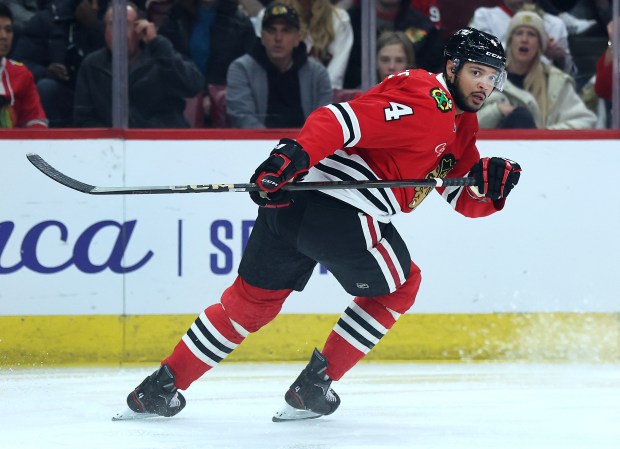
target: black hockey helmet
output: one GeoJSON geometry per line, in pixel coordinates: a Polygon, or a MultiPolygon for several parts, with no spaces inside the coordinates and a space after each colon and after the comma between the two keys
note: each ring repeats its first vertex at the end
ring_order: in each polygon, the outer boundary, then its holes
{"type": "Polygon", "coordinates": [[[459,30],[451,36],[446,45],[444,51],[444,63],[448,60],[452,60],[455,64],[457,72],[461,68],[463,63],[467,61],[474,62],[489,66],[498,70],[499,74],[495,87],[501,90],[506,78],[505,67],[506,59],[504,49],[498,38],[490,34],[483,32],[471,27],[467,27],[459,30]]]}

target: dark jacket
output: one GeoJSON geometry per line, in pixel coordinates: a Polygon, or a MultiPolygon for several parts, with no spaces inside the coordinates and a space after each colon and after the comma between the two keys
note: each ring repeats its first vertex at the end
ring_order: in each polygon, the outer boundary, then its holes
{"type": "MultiPolygon", "coordinates": [[[[437,73],[442,71],[443,53],[444,42],[440,32],[426,15],[404,3],[403,4],[390,29],[404,32],[412,42],[414,49],[416,61],[416,68],[422,68],[431,72],[437,73]]],[[[354,34],[354,41],[345,75],[344,88],[359,88],[361,81],[361,6],[348,9],[354,34]]],[[[377,25],[377,37],[384,29],[377,25]]]]}
{"type": "MultiPolygon", "coordinates": [[[[226,85],[226,76],[228,67],[232,61],[248,52],[254,45],[257,40],[251,21],[239,10],[237,2],[229,0],[220,0],[216,5],[216,17],[210,29],[211,44],[210,53],[205,74],[205,83],[210,84],[226,85]]],[[[190,40],[197,18],[197,0],[177,0],[159,29],[159,34],[168,38],[172,43],[176,50],[187,58],[191,60],[190,45],[190,40]]]]}
{"type": "MultiPolygon", "coordinates": [[[[190,127],[184,117],[185,98],[191,97],[200,92],[204,79],[193,63],[182,58],[173,48],[170,42],[162,36],[158,36],[143,47],[137,59],[128,69],[129,121],[129,128],[185,128],[190,127]]],[[[110,49],[106,48],[94,52],[86,57],[79,70],[75,96],[74,119],[77,127],[112,127],[112,55],[110,49]]]]}

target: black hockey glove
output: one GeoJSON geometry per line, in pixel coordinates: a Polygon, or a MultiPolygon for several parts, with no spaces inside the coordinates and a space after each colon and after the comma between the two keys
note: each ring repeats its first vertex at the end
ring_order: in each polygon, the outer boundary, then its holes
{"type": "Polygon", "coordinates": [[[481,160],[473,166],[468,175],[476,179],[476,187],[480,195],[491,199],[495,201],[508,196],[510,192],[518,183],[520,176],[521,168],[519,164],[513,161],[507,159],[496,157],[490,158],[487,157],[479,159],[481,160]]]}
{"type": "Polygon", "coordinates": [[[250,182],[255,183],[261,189],[260,191],[250,192],[251,199],[261,207],[276,208],[289,206],[292,201],[290,192],[281,190],[281,187],[287,183],[297,180],[301,180],[308,172],[310,161],[309,156],[297,142],[291,139],[283,138],[276,146],[269,156],[255,171],[254,175],[251,177],[250,182]]]}

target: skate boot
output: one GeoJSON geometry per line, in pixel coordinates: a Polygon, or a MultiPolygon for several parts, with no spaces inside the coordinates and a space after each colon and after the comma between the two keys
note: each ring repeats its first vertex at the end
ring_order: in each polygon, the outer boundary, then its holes
{"type": "Polygon", "coordinates": [[[126,412],[118,413],[112,420],[135,419],[157,416],[171,417],[180,412],[186,406],[186,400],[174,385],[175,378],[167,364],[163,364],[159,369],[149,376],[127,396],[127,404],[129,408],[126,412]]]}
{"type": "Polygon", "coordinates": [[[315,348],[309,363],[285,394],[285,405],[271,418],[275,422],[292,421],[297,420],[317,418],[324,415],[330,415],[340,406],[340,398],[330,386],[332,382],[325,374],[329,361],[315,348]]]}

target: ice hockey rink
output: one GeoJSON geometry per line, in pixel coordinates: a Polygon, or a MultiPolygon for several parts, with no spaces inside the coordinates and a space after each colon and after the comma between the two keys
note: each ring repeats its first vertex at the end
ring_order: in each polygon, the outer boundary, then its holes
{"type": "Polygon", "coordinates": [[[89,368],[32,368],[0,370],[2,449],[78,448],[83,449],[192,449],[196,448],[317,449],[409,448],[436,449],[618,449],[620,445],[620,364],[610,364],[416,363],[409,364],[361,363],[334,387],[343,400],[339,410],[329,417],[299,422],[273,423],[271,417],[281,404],[284,390],[303,368],[303,364],[246,364],[224,363],[195,383],[185,394],[189,405],[176,417],[113,422],[111,416],[122,409],[126,394],[155,367],[89,368]]]}

